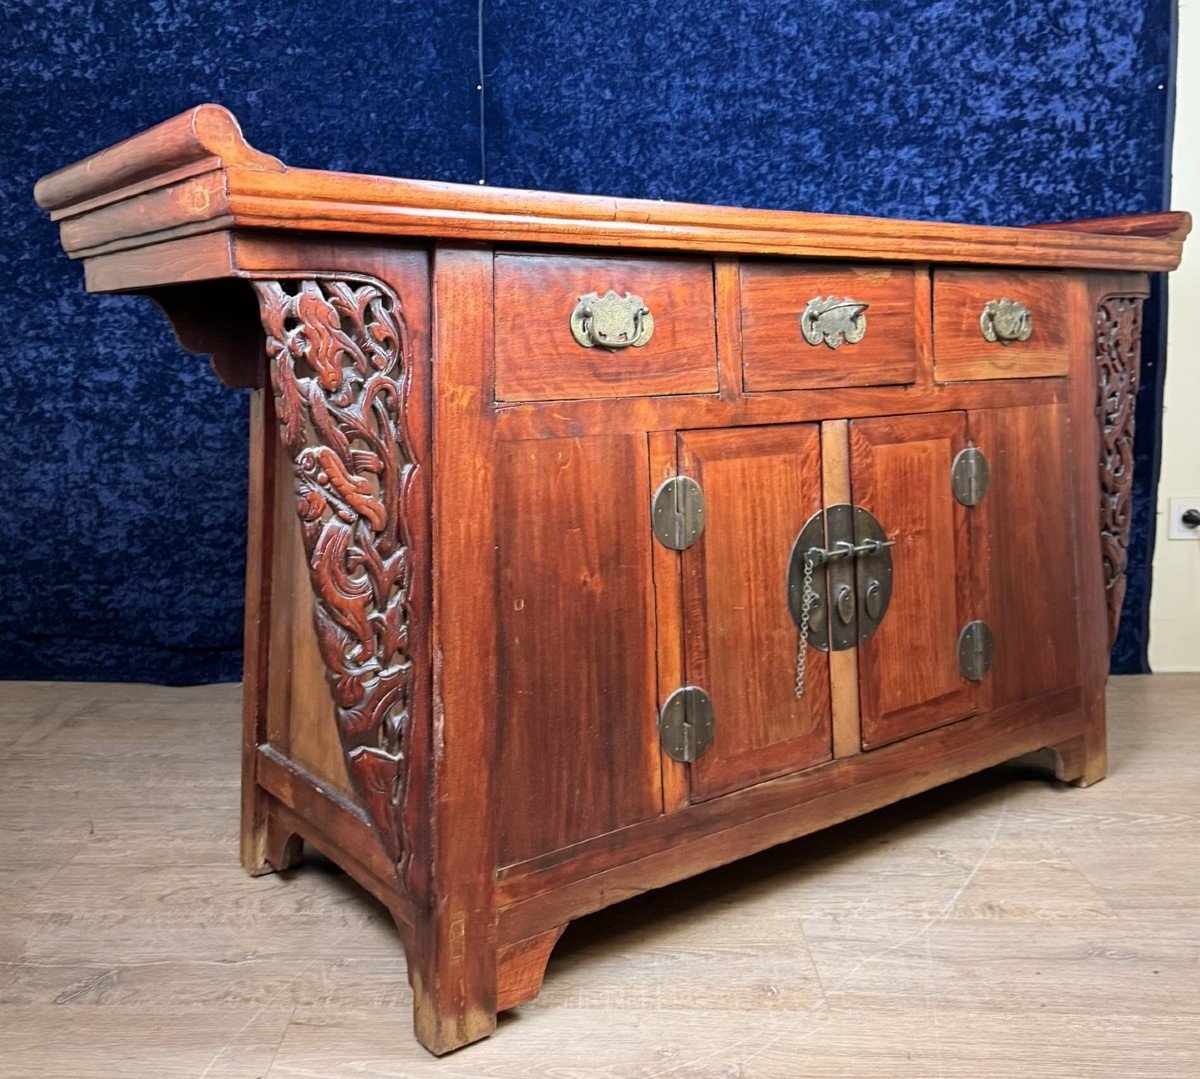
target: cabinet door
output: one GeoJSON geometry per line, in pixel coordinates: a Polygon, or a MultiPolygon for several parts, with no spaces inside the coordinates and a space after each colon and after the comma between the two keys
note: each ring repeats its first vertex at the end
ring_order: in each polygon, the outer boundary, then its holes
{"type": "Polygon", "coordinates": [[[967,414],[971,441],[983,451],[989,463],[989,487],[980,503],[968,511],[982,614],[994,633],[994,662],[981,687],[986,699],[981,707],[998,708],[1079,684],[1079,651],[1076,617],[1076,589],[1070,485],[1065,448],[1066,407],[1053,403],[976,411],[967,414]]]}
{"type": "Polygon", "coordinates": [[[648,448],[644,435],[546,439],[502,444],[497,459],[498,609],[497,834],[499,864],[515,863],[636,823],[661,812],[661,770],[656,723],[655,616],[651,573],[648,448]]]}
{"type": "Polygon", "coordinates": [[[805,693],[798,699],[795,690],[799,630],[790,616],[787,594],[787,568],[792,545],[807,519],[822,508],[819,425],[803,425],[686,433],[679,437],[680,470],[701,483],[708,517],[700,540],[682,555],[686,681],[705,689],[712,701],[715,720],[713,742],[690,768],[691,799],[701,800],[822,762],[831,758],[831,724],[827,655],[808,649],[805,693]]]}
{"type": "Polygon", "coordinates": [[[966,717],[977,709],[977,685],[961,677],[956,647],[960,630],[972,618],[969,543],[966,509],[954,499],[949,479],[954,455],[966,445],[966,414],[954,412],[857,420],[851,424],[851,484],[854,503],[871,512],[892,540],[893,588],[890,605],[875,634],[860,645],[858,661],[863,748],[877,746],[966,717]]]}

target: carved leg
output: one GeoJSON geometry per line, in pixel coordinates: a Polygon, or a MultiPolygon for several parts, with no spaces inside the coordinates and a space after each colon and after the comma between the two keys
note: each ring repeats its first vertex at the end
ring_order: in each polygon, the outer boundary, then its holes
{"type": "Polygon", "coordinates": [[[287,867],[286,842],[270,834],[270,798],[257,783],[257,751],[260,743],[266,741],[267,675],[269,640],[271,562],[273,538],[273,516],[269,509],[278,452],[271,398],[260,388],[251,393],[249,451],[250,455],[244,653],[240,861],[253,877],[287,867]]]}
{"type": "Polygon", "coordinates": [[[523,940],[500,947],[497,960],[497,1010],[502,1011],[511,1009],[534,999],[539,993],[552,950],[566,928],[566,923],[523,940]]]}
{"type": "Polygon", "coordinates": [[[1097,413],[1100,425],[1101,451],[1099,464],[1101,545],[1110,647],[1116,641],[1125,592],[1129,537],[1132,513],[1134,411],[1139,375],[1143,297],[1110,295],[1103,298],[1098,307],[1096,319],[1097,413]]]}
{"type": "MultiPolygon", "coordinates": [[[[1097,632],[1097,663],[1088,703],[1093,720],[1087,725],[1082,773],[1073,781],[1084,787],[1103,779],[1107,772],[1104,687],[1109,665],[1109,654],[1117,636],[1124,597],[1132,508],[1134,412],[1139,373],[1144,280],[1136,280],[1128,291],[1106,292],[1099,297],[1095,310],[1094,395],[1091,402],[1098,422],[1099,510],[1101,568],[1108,633],[1097,632]]],[[[1085,690],[1089,680],[1085,669],[1085,690]]]]}
{"type": "Polygon", "coordinates": [[[497,1021],[497,950],[493,884],[496,861],[489,763],[493,758],[495,731],[492,703],[496,698],[495,628],[480,618],[479,594],[494,580],[494,435],[484,418],[489,414],[491,390],[488,380],[492,317],[486,302],[492,271],[490,251],[471,249],[438,252],[436,256],[434,310],[455,310],[455,318],[437,322],[438,388],[433,396],[439,481],[455,505],[472,505],[471,514],[455,513],[444,521],[432,549],[438,618],[434,696],[439,752],[435,754],[431,822],[432,855],[430,916],[419,930],[412,971],[416,1036],[434,1053],[443,1053],[490,1034],[497,1021]],[[449,421],[462,410],[469,417],[465,422],[449,421]]]}
{"type": "MultiPolygon", "coordinates": [[[[1116,275],[1077,281],[1072,287],[1072,321],[1076,328],[1068,381],[1077,543],[1076,560],[1079,587],[1077,607],[1083,701],[1084,745],[1082,767],[1072,780],[1085,787],[1105,777],[1107,767],[1105,687],[1109,668],[1109,655],[1118,624],[1123,593],[1132,478],[1133,395],[1136,389],[1141,309],[1147,282],[1143,275],[1116,275]]],[[[1073,770],[1071,752],[1063,755],[1065,774],[1073,770]]]]}

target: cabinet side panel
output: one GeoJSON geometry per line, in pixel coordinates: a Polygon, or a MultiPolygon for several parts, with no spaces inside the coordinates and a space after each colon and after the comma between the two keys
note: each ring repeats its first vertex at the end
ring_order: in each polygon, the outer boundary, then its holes
{"type": "Polygon", "coordinates": [[[258,296],[283,461],[269,494],[274,535],[266,734],[268,743],[325,791],[351,795],[367,816],[371,834],[396,867],[399,882],[418,903],[427,895],[430,706],[429,483],[429,289],[427,252],[349,242],[320,246],[283,238],[240,243],[240,261],[258,296]]]}
{"type": "Polygon", "coordinates": [[[275,490],[276,544],[273,554],[274,597],[282,613],[272,624],[270,681],[269,742],[321,780],[348,795],[355,793],[346,769],[323,659],[319,650],[312,610],[312,591],[309,570],[295,510],[296,497],[294,477],[288,472],[281,471],[275,490]]]}
{"type": "Polygon", "coordinates": [[[654,607],[651,568],[647,442],[643,435],[538,440],[500,444],[497,463],[498,607],[498,864],[511,864],[645,819],[661,812],[661,780],[656,728],[654,607]]]}
{"type": "Polygon", "coordinates": [[[978,615],[989,623],[995,638],[995,659],[985,683],[990,707],[999,707],[1079,684],[1079,647],[1075,615],[1077,594],[1072,526],[1071,489],[1066,456],[1066,409],[1058,403],[971,412],[968,419],[971,441],[985,453],[989,467],[989,484],[983,500],[970,511],[974,561],[982,571],[986,595],[985,610],[978,615]]]}

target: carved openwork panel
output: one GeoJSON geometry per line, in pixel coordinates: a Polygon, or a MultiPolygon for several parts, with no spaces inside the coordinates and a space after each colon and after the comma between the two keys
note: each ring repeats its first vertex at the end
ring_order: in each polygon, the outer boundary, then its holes
{"type": "Polygon", "coordinates": [[[1134,411],[1138,382],[1142,317],[1142,297],[1108,296],[1099,303],[1096,319],[1096,351],[1098,390],[1097,412],[1101,434],[1100,481],[1100,518],[1103,567],[1106,592],[1110,646],[1116,639],[1125,591],[1132,506],[1134,411]]]}
{"type": "Polygon", "coordinates": [[[256,282],[282,443],[294,469],[298,510],[313,591],[316,627],[349,774],[384,849],[404,879],[412,855],[405,815],[416,679],[409,634],[413,621],[412,491],[419,472],[407,435],[406,410],[412,354],[398,297],[378,280],[345,278],[256,282]]]}

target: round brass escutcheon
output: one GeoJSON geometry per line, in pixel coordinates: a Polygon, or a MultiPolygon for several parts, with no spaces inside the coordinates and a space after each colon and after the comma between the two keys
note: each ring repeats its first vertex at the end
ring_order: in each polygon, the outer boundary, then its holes
{"type": "Polygon", "coordinates": [[[892,549],[893,543],[873,514],[861,507],[838,503],[812,515],[796,537],[789,557],[787,575],[787,596],[791,617],[798,627],[804,626],[806,571],[810,571],[811,597],[807,627],[807,645],[822,651],[841,651],[871,638],[886,614],[891,598],[893,575],[892,549]],[[831,616],[824,618],[827,605],[831,616]]]}

